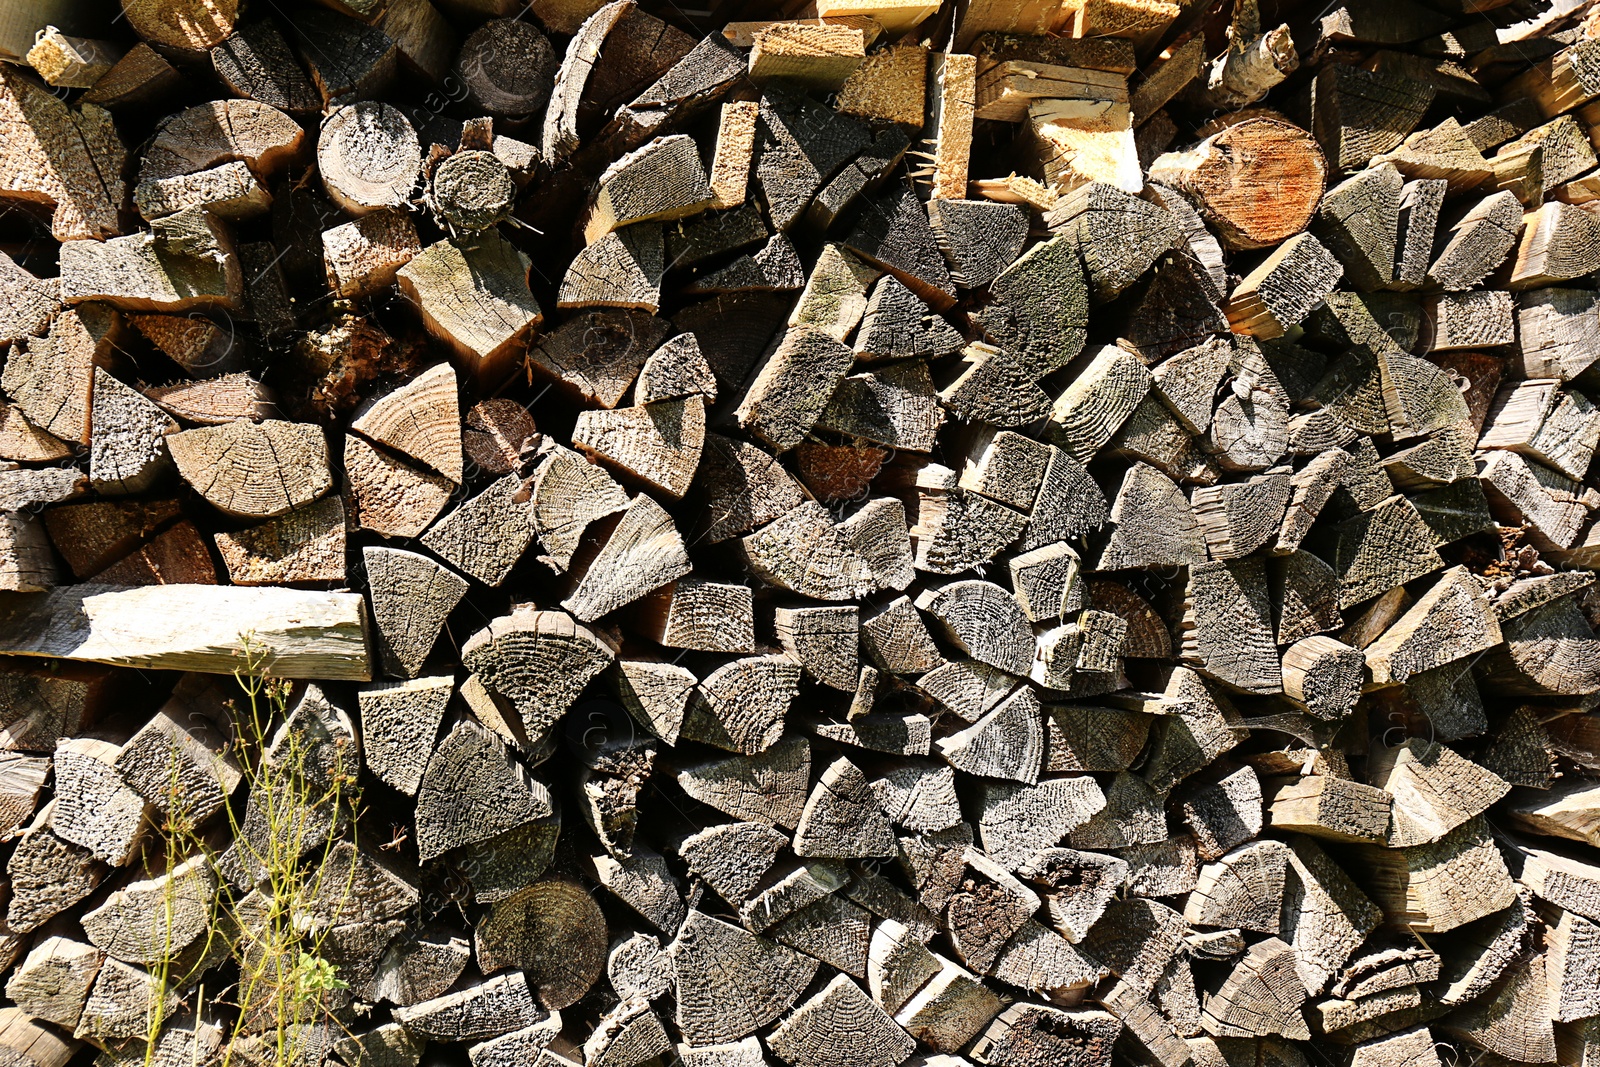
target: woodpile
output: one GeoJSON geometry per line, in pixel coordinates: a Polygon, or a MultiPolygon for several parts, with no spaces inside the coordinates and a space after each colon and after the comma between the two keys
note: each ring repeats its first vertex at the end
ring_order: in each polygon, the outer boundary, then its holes
{"type": "Polygon", "coordinates": [[[20,0],[0,15],[0,724],[0,1066],[621,1067],[1199,1067],[1600,1064],[1600,469],[1600,14],[1536,0],[1230,0],[721,0],[703,12],[645,0],[122,1],[122,14],[20,0]]]}

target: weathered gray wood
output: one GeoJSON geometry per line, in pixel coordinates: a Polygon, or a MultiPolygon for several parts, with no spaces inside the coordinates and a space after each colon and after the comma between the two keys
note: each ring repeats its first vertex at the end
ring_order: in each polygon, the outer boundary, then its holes
{"type": "Polygon", "coordinates": [[[70,660],[230,674],[242,664],[247,640],[254,653],[267,656],[277,676],[367,680],[371,676],[365,618],[359,594],[319,593],[267,587],[249,588],[190,586],[130,588],[85,584],[41,594],[7,594],[0,606],[0,650],[9,654],[56,657],[70,660]]]}
{"type": "Polygon", "coordinates": [[[522,971],[513,972],[487,979],[431,1000],[394,1010],[395,1019],[411,1033],[429,1040],[452,1041],[476,1041],[499,1036],[536,1023],[541,1013],[534,1003],[522,971]]]}
{"type": "Polygon", "coordinates": [[[770,84],[763,92],[757,126],[753,175],[768,204],[773,225],[780,230],[789,230],[828,178],[870,143],[867,131],[852,119],[816,104],[796,90],[770,84]]]}
{"type": "Polygon", "coordinates": [[[19,934],[31,931],[90,895],[104,878],[107,870],[87,849],[65,842],[50,830],[51,806],[45,805],[21,834],[5,867],[11,890],[5,920],[6,928],[19,934]]]}
{"type": "Polygon", "coordinates": [[[180,474],[211,503],[228,514],[246,518],[270,518],[310,503],[331,488],[327,442],[319,426],[268,419],[260,423],[241,421],[183,431],[165,439],[180,474]]]}
{"type": "Polygon", "coordinates": [[[6,983],[6,996],[33,1019],[53,1024],[70,1032],[76,1027],[105,954],[93,946],[58,935],[40,940],[6,983]]]}
{"type": "Polygon", "coordinates": [[[462,369],[483,384],[498,384],[511,371],[516,345],[526,332],[542,323],[543,313],[526,282],[532,260],[496,233],[488,232],[461,242],[443,241],[430,245],[397,272],[399,290],[417,309],[430,333],[452,348],[462,369]]]}
{"type": "Polygon", "coordinates": [[[378,778],[405,794],[414,796],[420,784],[454,685],[450,676],[436,676],[364,687],[358,695],[363,742],[363,754],[367,765],[378,778]]]}
{"type": "Polygon", "coordinates": [[[104,241],[68,241],[61,257],[61,298],[70,305],[97,299],[129,310],[182,312],[199,309],[239,311],[243,303],[243,279],[230,234],[217,216],[195,206],[153,221],[151,231],[104,241]]]}
{"type": "Polygon", "coordinates": [[[1478,284],[1502,263],[1515,243],[1521,222],[1521,207],[1509,191],[1502,191],[1484,198],[1452,225],[1449,238],[1429,269],[1429,279],[1448,290],[1466,290],[1478,284]]]}
{"type": "Polygon", "coordinates": [[[795,1003],[815,972],[818,963],[793,951],[692,909],[668,951],[677,975],[677,1027],[687,1040],[700,1044],[733,1042],[769,1024],[795,1003]]]}
{"type": "Polygon", "coordinates": [[[506,746],[486,729],[469,721],[458,721],[430,758],[417,792],[416,839],[420,857],[429,859],[455,848],[484,841],[536,819],[552,814],[548,790],[513,760],[506,746]]]}
{"type": "MultiPolygon", "coordinates": [[[[64,739],[57,744],[53,760],[56,782],[53,829],[63,840],[90,849],[99,859],[116,866],[129,864],[142,844],[149,813],[146,800],[123,780],[114,767],[122,745],[91,736],[64,739]]],[[[27,760],[13,760],[7,765],[13,787],[26,769],[27,760]]],[[[10,821],[17,822],[31,812],[31,798],[28,811],[10,821]]]]}
{"type": "Polygon", "coordinates": [[[1024,687],[968,727],[937,741],[936,747],[944,759],[959,770],[981,776],[1013,780],[1031,784],[1037,781],[1044,750],[1045,730],[1042,722],[1038,697],[1031,688],[1024,687]]]}
{"type": "Polygon", "coordinates": [[[850,349],[827,335],[807,327],[790,328],[754,378],[737,410],[741,426],[780,452],[794,447],[822,415],[830,395],[849,369],[853,359],[850,349]]]}
{"type": "Polygon", "coordinates": [[[736,658],[707,675],[691,697],[682,728],[682,736],[748,755],[765,751],[778,743],[783,734],[785,716],[799,689],[800,666],[783,654],[736,658]]]}
{"type": "Polygon", "coordinates": [[[1403,180],[1393,166],[1381,165],[1369,168],[1339,184],[1325,194],[1319,207],[1315,232],[1344,265],[1346,278],[1355,288],[1365,291],[1386,287],[1394,278],[1403,180]]]}
{"type": "Polygon", "coordinates": [[[462,645],[462,663],[477,674],[487,688],[514,703],[530,746],[538,744],[575,700],[586,683],[612,663],[616,649],[602,637],[563,612],[537,609],[526,603],[469,637],[462,645]]]}
{"type": "Polygon", "coordinates": [[[791,829],[798,823],[807,797],[811,759],[809,742],[802,736],[789,736],[756,756],[738,756],[702,762],[678,768],[678,782],[689,796],[737,818],[762,822],[791,829]]]}
{"type": "Polygon", "coordinates": [[[1344,270],[1343,265],[1311,234],[1301,234],[1285,242],[1244,279],[1234,291],[1225,310],[1233,332],[1269,339],[1281,336],[1289,328],[1297,324],[1334,289],[1344,270]]]}

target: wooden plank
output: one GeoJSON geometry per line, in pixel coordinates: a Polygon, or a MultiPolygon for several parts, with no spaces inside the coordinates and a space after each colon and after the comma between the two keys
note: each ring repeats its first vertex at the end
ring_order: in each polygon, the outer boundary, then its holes
{"type": "Polygon", "coordinates": [[[52,657],[74,661],[227,674],[243,669],[247,655],[261,657],[265,670],[278,677],[367,680],[372,676],[363,598],[359,594],[310,592],[273,587],[161,586],[130,588],[85,583],[40,594],[5,594],[0,597],[0,653],[52,657]]]}

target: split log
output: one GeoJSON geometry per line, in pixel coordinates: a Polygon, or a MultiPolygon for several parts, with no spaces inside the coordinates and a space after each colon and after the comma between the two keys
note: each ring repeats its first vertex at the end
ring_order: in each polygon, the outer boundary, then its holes
{"type": "Polygon", "coordinates": [[[1293,1039],[1309,1040],[1310,1033],[1300,1011],[1308,995],[1295,971],[1294,952],[1282,941],[1274,937],[1257,943],[1227,977],[1216,993],[1207,1000],[1202,1016],[1209,1032],[1221,1037],[1261,1037],[1276,1034],[1293,1039]]]}
{"type": "Polygon", "coordinates": [[[763,94],[757,127],[757,140],[753,169],[755,181],[768,202],[772,225],[779,230],[789,230],[824,183],[843,163],[868,146],[868,133],[853,120],[813,103],[801,95],[776,85],[768,87],[763,94]]]}
{"type": "Polygon", "coordinates": [[[1072,459],[1086,463],[1134,410],[1150,388],[1151,376],[1137,357],[1115,346],[1104,346],[1093,353],[1083,371],[1061,395],[1052,408],[1047,432],[1053,441],[1072,459]]]}
{"type": "Polygon", "coordinates": [[[840,111],[863,118],[880,120],[913,127],[920,126],[924,117],[928,60],[926,49],[913,45],[900,45],[869,53],[844,82],[836,104],[840,111]]]}
{"type": "Polygon", "coordinates": [[[441,364],[421,373],[406,385],[371,401],[355,413],[351,429],[377,443],[425,464],[459,485],[462,478],[461,423],[457,398],[457,376],[449,364],[441,364]]]}
{"type": "MultiPolygon", "coordinates": [[[[76,1028],[84,1006],[105,955],[95,947],[60,936],[42,939],[19,966],[6,985],[6,993],[16,1006],[34,1019],[53,1024],[69,1032],[76,1028]]],[[[30,1056],[30,1062],[40,1062],[30,1056]]]]}
{"type": "Polygon", "coordinates": [[[1393,149],[1416,127],[1437,93],[1431,85],[1419,87],[1401,75],[1371,71],[1339,63],[1324,64],[1311,86],[1312,131],[1334,167],[1341,171],[1362,168],[1375,156],[1393,149]]]}
{"type": "Polygon", "coordinates": [[[1352,284],[1364,291],[1386,287],[1392,278],[1396,261],[1400,198],[1403,185],[1399,172],[1390,165],[1370,167],[1326,193],[1318,210],[1318,235],[1341,261],[1352,284]]]}
{"type": "Polygon", "coordinates": [[[392,683],[378,683],[359,692],[364,760],[375,775],[401,792],[414,797],[420,786],[453,686],[449,677],[432,677],[392,683]]]}
{"type": "Polygon", "coordinates": [[[705,439],[705,404],[695,396],[685,400],[664,400],[638,407],[581,413],[572,442],[586,453],[676,498],[680,498],[689,490],[705,439]]]}
{"type": "Polygon", "coordinates": [[[354,528],[370,530],[386,537],[417,537],[430,526],[449,501],[452,487],[447,479],[409,466],[352,435],[346,435],[343,456],[345,475],[344,498],[347,517],[354,528]]]}
{"type": "MultiPolygon", "coordinates": [[[[540,340],[540,344],[530,352],[530,361],[540,369],[560,379],[584,398],[604,408],[616,408],[651,354],[666,340],[671,329],[664,321],[636,310],[602,310],[578,314],[540,340]]],[[[715,372],[719,366],[697,336],[696,340],[715,372]]]]}
{"type": "Polygon", "coordinates": [[[882,277],[874,286],[854,342],[857,357],[876,362],[885,358],[950,355],[962,347],[962,336],[895,277],[882,277]]]}
{"type": "Polygon", "coordinates": [[[467,413],[462,431],[463,445],[470,460],[481,468],[495,475],[509,473],[518,463],[522,448],[537,432],[534,420],[525,407],[507,398],[494,398],[476,403],[467,413]]]}
{"type": "Polygon", "coordinates": [[[630,505],[572,594],[561,603],[580,619],[590,622],[688,573],[692,568],[680,536],[670,516],[651,498],[641,493],[630,505]]]}
{"type": "Polygon", "coordinates": [[[1405,681],[1408,676],[1482,652],[1500,643],[1501,630],[1476,580],[1459,567],[1447,573],[1372,645],[1367,648],[1367,659],[1375,683],[1405,681]]]}
{"type": "Polygon", "coordinates": [[[113,109],[131,106],[154,107],[183,81],[178,71],[147,43],[141,41],[125,52],[113,67],[83,94],[82,102],[113,109]]]}
{"type": "Polygon", "coordinates": [[[0,75],[0,111],[12,154],[0,177],[0,199],[40,204],[51,210],[51,231],[57,240],[106,239],[122,232],[115,215],[126,194],[122,178],[125,151],[107,112],[91,104],[72,109],[43,86],[11,67],[0,75]]]}
{"type": "Polygon", "coordinates": [[[759,106],[755,101],[723,103],[714,153],[707,181],[714,196],[714,208],[733,208],[745,202],[747,183],[754,152],[759,106]]]}
{"type": "Polygon", "coordinates": [[[715,194],[705,175],[693,139],[683,135],[671,135],[654,141],[613,163],[601,177],[585,228],[585,237],[591,242],[619,227],[642,221],[676,219],[701,211],[712,203],[715,194]]]}
{"type": "Polygon", "coordinates": [[[210,59],[218,75],[237,96],[248,98],[284,111],[302,113],[320,110],[321,99],[312,83],[295,59],[286,41],[271,22],[262,21],[237,29],[233,34],[210,50],[210,59]]]}
{"type": "Polygon", "coordinates": [[[598,519],[627,509],[629,499],[623,489],[598,466],[585,460],[576,452],[558,447],[537,471],[531,485],[532,497],[529,519],[541,545],[547,552],[540,560],[559,573],[569,568],[587,527],[598,519]]]}
{"type": "Polygon", "coordinates": [[[861,618],[861,637],[863,648],[882,669],[899,674],[921,674],[935,670],[943,664],[944,660],[920,615],[907,597],[899,597],[871,615],[861,618]]]}
{"type": "Polygon", "coordinates": [[[414,227],[404,216],[388,211],[378,211],[324,232],[322,236],[323,255],[329,287],[340,297],[370,296],[385,290],[392,284],[399,269],[422,251],[414,227]]]}
{"type": "Polygon", "coordinates": [[[1432,251],[1439,214],[1448,185],[1443,179],[1419,179],[1406,182],[1402,189],[1398,215],[1397,259],[1390,288],[1406,290],[1420,287],[1425,279],[1427,267],[1432,257],[1432,251]]]}
{"type": "Polygon", "coordinates": [[[1348,842],[1379,841],[1385,838],[1389,822],[1392,799],[1383,789],[1325,775],[1313,775],[1283,783],[1270,796],[1269,812],[1273,826],[1329,840],[1348,842]]]}
{"type": "Polygon", "coordinates": [[[90,481],[97,491],[109,495],[127,495],[147,490],[164,471],[168,460],[166,438],[178,431],[178,424],[147,399],[100,368],[96,368],[92,398],[93,412],[90,461],[90,481]]]}
{"type": "Polygon", "coordinates": [[[480,981],[439,997],[395,1010],[395,1019],[409,1031],[430,1040],[447,1041],[476,1041],[499,1036],[535,1023],[542,1012],[534,1004],[524,974],[519,970],[480,981]]]}
{"type": "Polygon", "coordinates": [[[1546,695],[1573,695],[1594,691],[1600,684],[1596,671],[1600,664],[1594,657],[1600,647],[1593,643],[1584,617],[1569,598],[1563,598],[1502,621],[1501,632],[1506,647],[1493,651],[1486,666],[1496,684],[1512,692],[1546,695]]]}
{"type": "Polygon", "coordinates": [[[1600,253],[1600,220],[1584,208],[1558,202],[1551,202],[1539,208],[1525,221],[1508,284],[1514,290],[1542,287],[1579,277],[1593,270],[1600,253]]]}
{"type": "Polygon", "coordinates": [[[529,746],[537,745],[576,698],[584,685],[608,666],[615,657],[615,649],[600,636],[562,612],[538,610],[526,604],[469,637],[462,645],[463,664],[476,674],[486,688],[513,702],[525,729],[529,746]]]}
{"type": "Polygon", "coordinates": [[[431,858],[456,848],[485,841],[552,813],[548,790],[513,761],[505,745],[488,730],[469,721],[459,721],[433,751],[418,787],[417,845],[420,857],[431,858]]]}
{"type": "Polygon", "coordinates": [[[428,331],[454,349],[463,369],[481,383],[499,382],[510,371],[519,337],[542,321],[543,313],[528,287],[529,258],[497,234],[483,234],[468,245],[442,241],[428,247],[398,271],[397,278],[401,293],[416,306],[428,331]]]}
{"type": "Polygon", "coordinates": [[[1343,265],[1311,234],[1301,234],[1286,241],[1243,280],[1233,293],[1225,309],[1231,327],[1234,331],[1265,339],[1282,336],[1287,329],[1297,324],[1331,292],[1343,273],[1343,265]]]}
{"type": "Polygon", "coordinates": [[[945,760],[959,770],[983,776],[1007,779],[1032,784],[1037,781],[1044,752],[1045,732],[1041,721],[1038,699],[1033,690],[1024,687],[969,726],[937,741],[936,746],[945,760]]]}
{"type": "Polygon", "coordinates": [[[858,675],[858,608],[852,607],[776,608],[774,623],[779,641],[787,652],[816,680],[837,689],[851,692],[855,687],[858,675]]]}
{"type": "Polygon", "coordinates": [[[1253,118],[1231,125],[1187,150],[1162,156],[1151,165],[1148,180],[1169,186],[1192,199],[1231,249],[1270,248],[1307,228],[1322,198],[1328,168],[1321,152],[1306,132],[1274,118],[1253,118]],[[1272,198],[1258,195],[1269,184],[1274,191],[1272,198]]]}
{"type": "Polygon", "coordinates": [[[843,859],[875,857],[886,858],[894,853],[894,837],[886,815],[881,811],[864,775],[853,763],[842,757],[824,769],[806,802],[795,830],[793,847],[797,856],[843,859]]]}
{"type": "Polygon", "coordinates": [[[226,331],[208,318],[171,315],[134,315],[128,317],[139,333],[187,373],[198,376],[210,371],[237,372],[242,370],[246,346],[237,335],[237,331],[226,331]]]}
{"type": "Polygon", "coordinates": [[[1188,596],[1194,621],[1192,632],[1186,633],[1183,657],[1208,675],[1246,692],[1269,693],[1282,692],[1282,673],[1273,639],[1270,610],[1265,594],[1265,574],[1263,562],[1255,558],[1235,561],[1218,561],[1192,566],[1188,596]],[[1226,618],[1229,623],[1221,630],[1214,623],[1226,618]]]}
{"type": "Polygon", "coordinates": [[[163,990],[152,974],[112,958],[105,961],[98,974],[74,1035],[101,1042],[115,1043],[144,1033],[144,1020],[152,1014],[167,1015],[176,1010],[177,994],[163,990]]]}
{"type": "MultiPolygon", "coordinates": [[[[818,330],[841,342],[860,324],[869,308],[868,290],[872,288],[878,305],[887,301],[888,297],[877,297],[875,285],[882,273],[833,242],[824,247],[805,282],[805,287],[788,321],[789,326],[807,326],[818,330]]],[[[856,348],[864,356],[872,355],[874,346],[861,339],[856,348]]],[[[901,286],[911,304],[921,304],[901,286]]],[[[903,301],[894,299],[891,304],[897,309],[903,301]]]]}
{"type": "Polygon", "coordinates": [[[246,163],[253,174],[263,178],[279,171],[299,156],[306,134],[297,122],[274,107],[252,100],[224,100],[196,105],[165,120],[144,152],[138,174],[140,184],[197,173],[236,160],[246,163]]]}
{"type": "Polygon", "coordinates": [[[91,437],[89,411],[97,368],[111,362],[115,333],[97,316],[70,310],[60,314],[51,325],[47,336],[31,338],[25,348],[12,347],[0,384],[16,406],[39,429],[65,441],[89,443],[91,437]]]}
{"type": "Polygon", "coordinates": [[[434,645],[446,619],[468,589],[467,582],[448,569],[421,555],[397,549],[369,546],[363,552],[373,617],[378,633],[378,648],[387,673],[415,678],[434,645]]]}
{"type": "Polygon", "coordinates": [[[216,535],[215,542],[228,570],[230,579],[235,585],[258,585],[312,583],[343,583],[345,579],[345,515],[338,497],[330,497],[287,515],[246,530],[216,535]]]}
{"type": "Polygon", "coordinates": [[[103,241],[70,241],[61,249],[61,299],[70,304],[99,299],[118,307],[139,311],[241,310],[243,297],[243,279],[230,236],[218,218],[202,209],[192,207],[153,221],[150,232],[103,241]]]}
{"type": "Polygon", "coordinates": [[[791,327],[755,378],[737,410],[740,424],[780,451],[794,447],[821,416],[830,395],[849,368],[854,356],[843,344],[826,335],[806,327],[791,327]]]}
{"type": "Polygon", "coordinates": [[[142,217],[152,220],[191,207],[202,207],[226,219],[243,219],[262,215],[271,208],[271,197],[242,162],[237,161],[192,174],[141,183],[134,191],[134,203],[142,217]]]}
{"type": "Polygon", "coordinates": [[[1586,397],[1573,390],[1562,390],[1553,379],[1534,379],[1502,388],[1490,409],[1480,443],[1483,448],[1509,448],[1571,477],[1582,477],[1594,455],[1590,442],[1600,435],[1590,431],[1592,407],[1586,397]]]}
{"type": "Polygon", "coordinates": [[[125,884],[82,917],[85,934],[95,946],[119,961],[150,967],[190,948],[207,933],[210,901],[216,892],[216,876],[203,856],[188,858],[160,876],[125,884]]]}
{"type": "Polygon", "coordinates": [[[197,422],[202,426],[215,426],[245,418],[255,422],[278,417],[278,407],[272,391],[248,374],[238,373],[203,379],[197,382],[175,382],[169,386],[147,386],[143,393],[163,411],[185,422],[197,422]]]}
{"type": "Polygon", "coordinates": [[[865,59],[865,38],[861,29],[827,24],[815,25],[777,23],[754,32],[749,61],[749,77],[759,85],[775,79],[824,92],[837,91],[865,59]]]}
{"type": "Polygon", "coordinates": [[[1439,744],[1413,739],[1402,746],[1380,750],[1373,764],[1371,777],[1389,791],[1395,800],[1388,839],[1393,847],[1407,847],[1434,842],[1469,819],[1479,815],[1510,789],[1504,781],[1439,744]]]}
{"type": "Polygon", "coordinates": [[[271,420],[259,423],[237,422],[185,431],[167,437],[167,445],[180,474],[212,504],[227,513],[243,517],[265,518],[283,514],[313,501],[331,487],[326,442],[320,429],[309,425],[271,420]]]}
{"type": "Polygon", "coordinates": [[[1206,787],[1196,791],[1183,804],[1184,821],[1196,838],[1199,855],[1208,861],[1217,859],[1225,853],[1259,834],[1262,824],[1262,793],[1260,780],[1252,768],[1245,767],[1206,787]]]}
{"type": "Polygon", "coordinates": [[[682,735],[749,756],[765,751],[781,740],[784,718],[798,691],[800,667],[783,655],[742,657],[724,665],[704,678],[691,698],[683,724],[682,735]]]}
{"type": "Polygon", "coordinates": [[[1187,499],[1176,485],[1153,467],[1136,463],[1125,475],[1108,515],[1113,529],[1098,563],[1099,570],[1114,570],[1200,563],[1205,554],[1204,539],[1187,499]]]}
{"type": "Polygon", "coordinates": [[[9,255],[0,259],[0,292],[6,297],[6,305],[0,312],[0,343],[10,344],[29,337],[44,336],[60,305],[58,287],[40,280],[17,264],[9,255]]]}
{"type": "Polygon", "coordinates": [[[557,300],[557,307],[616,307],[637,309],[653,313],[659,309],[661,301],[661,281],[664,268],[664,247],[660,225],[645,223],[606,234],[582,251],[569,267],[562,281],[557,300]]]}
{"type": "Polygon", "coordinates": [[[1484,827],[1481,817],[1474,817],[1433,843],[1408,848],[1363,850],[1369,886],[1386,911],[1400,917],[1419,933],[1443,932],[1502,909],[1516,896],[1508,874],[1484,827]]]}
{"type": "Polygon", "coordinates": [[[1248,482],[1197,488],[1191,493],[1191,505],[1207,543],[1208,553],[1213,560],[1237,559],[1249,555],[1277,533],[1288,506],[1291,484],[1289,476],[1268,474],[1251,478],[1248,482]]]}
{"type": "Polygon", "coordinates": [[[978,320],[988,336],[1001,348],[1055,371],[1065,366],[1081,352],[1087,335],[1088,293],[1074,239],[1064,235],[1035,246],[998,273],[989,290],[996,302],[984,311],[978,320]]]}
{"type": "Polygon", "coordinates": [[[50,830],[52,806],[47,804],[21,833],[5,867],[11,888],[5,922],[8,930],[20,934],[30,932],[90,895],[103,879],[107,869],[87,849],[67,843],[50,830]]]}
{"type": "Polygon", "coordinates": [[[692,909],[669,950],[678,979],[677,1026],[685,1037],[702,1045],[735,1041],[772,1021],[796,1002],[815,971],[816,961],[692,909]]]}
{"type": "MultiPolygon", "coordinates": [[[[384,30],[330,11],[312,9],[296,24],[299,52],[322,99],[324,112],[336,106],[373,98],[387,91],[398,76],[401,52],[395,40],[384,30]]],[[[404,28],[396,26],[396,34],[401,35],[404,28]]]]}

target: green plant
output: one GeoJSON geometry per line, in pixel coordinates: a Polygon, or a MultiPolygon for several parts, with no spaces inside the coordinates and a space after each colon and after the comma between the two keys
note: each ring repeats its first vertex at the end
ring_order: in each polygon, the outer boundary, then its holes
{"type": "MultiPolygon", "coordinates": [[[[222,966],[231,980],[210,1003],[230,1012],[233,1024],[221,1058],[222,1067],[232,1067],[236,1057],[272,1067],[289,1067],[299,1061],[312,1027],[333,1020],[331,999],[348,986],[324,951],[331,931],[350,898],[357,852],[338,847],[355,836],[354,810],[358,804],[357,758],[343,738],[331,737],[295,719],[290,710],[291,683],[268,675],[265,656],[253,650],[247,635],[241,638],[244,663],[234,674],[242,695],[228,703],[234,733],[230,750],[247,788],[248,801],[242,817],[235,804],[224,805],[230,849],[216,853],[209,834],[190,817],[175,766],[161,830],[168,873],[184,859],[202,853],[216,878],[203,945],[175,953],[170,929],[180,887],[169,878],[163,932],[166,940],[151,971],[155,984],[147,1036],[146,1065],[153,1063],[159,1039],[168,1022],[168,993],[187,989],[207,968],[222,966]],[[226,952],[214,953],[220,937],[226,952]]],[[[202,985],[197,1003],[205,1003],[202,985]]]]}

